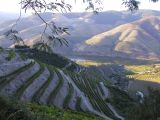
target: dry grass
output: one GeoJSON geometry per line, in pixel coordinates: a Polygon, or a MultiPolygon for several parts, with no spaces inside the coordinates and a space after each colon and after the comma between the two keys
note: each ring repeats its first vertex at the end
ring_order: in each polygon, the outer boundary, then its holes
{"type": "Polygon", "coordinates": [[[91,60],[86,60],[84,61],[77,61],[76,63],[83,66],[87,67],[92,66],[99,66],[108,64],[110,63],[104,63],[91,60]]]}
{"type": "Polygon", "coordinates": [[[133,72],[138,73],[136,72],[141,72],[148,71],[152,69],[152,66],[150,65],[132,65],[130,66],[126,66],[127,69],[133,72]]]}
{"type": "Polygon", "coordinates": [[[130,75],[128,75],[129,78],[133,78],[134,80],[129,82],[129,86],[128,87],[130,91],[134,92],[138,90],[139,91],[141,91],[145,93],[148,93],[148,87],[155,88],[157,89],[160,88],[160,64],[155,64],[157,65],[149,65],[133,66],[127,66],[126,68],[131,71],[135,73],[136,74],[130,75]]]}

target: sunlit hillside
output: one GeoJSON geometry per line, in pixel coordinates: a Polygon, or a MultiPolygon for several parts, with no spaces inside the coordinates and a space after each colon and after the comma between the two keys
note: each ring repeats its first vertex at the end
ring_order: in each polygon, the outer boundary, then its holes
{"type": "Polygon", "coordinates": [[[160,64],[156,64],[154,65],[150,65],[136,66],[127,66],[126,68],[134,73],[133,75],[128,75],[129,78],[133,78],[139,80],[148,81],[146,82],[151,82],[160,83],[160,64]]]}
{"type": "Polygon", "coordinates": [[[83,52],[81,53],[89,55],[108,56],[113,56],[113,57],[117,56],[127,58],[145,59],[152,60],[159,60],[160,56],[160,46],[159,48],[160,40],[159,42],[160,36],[160,24],[159,26],[160,21],[160,17],[158,16],[148,16],[136,21],[129,23],[121,25],[109,31],[96,35],[85,41],[86,42],[76,49],[77,52],[83,52]]]}

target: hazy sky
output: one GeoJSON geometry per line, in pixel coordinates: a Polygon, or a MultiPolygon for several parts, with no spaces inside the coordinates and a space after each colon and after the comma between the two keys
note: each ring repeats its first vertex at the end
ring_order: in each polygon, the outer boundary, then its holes
{"type": "MultiPolygon", "coordinates": [[[[18,3],[21,1],[19,0],[0,0],[0,11],[7,12],[18,13],[20,8],[20,5],[18,3]]],[[[111,10],[126,10],[126,8],[125,7],[120,4],[122,4],[122,0],[103,0],[103,7],[104,11],[111,10]]],[[[160,2],[156,3],[148,2],[151,0],[138,0],[141,2],[140,9],[145,9],[160,10],[160,2]]],[[[75,0],[68,0],[69,3],[72,4],[73,8],[72,9],[73,12],[77,12],[84,11],[84,4],[82,4],[82,1],[84,0],[77,0],[78,3],[75,6],[75,0]]]]}

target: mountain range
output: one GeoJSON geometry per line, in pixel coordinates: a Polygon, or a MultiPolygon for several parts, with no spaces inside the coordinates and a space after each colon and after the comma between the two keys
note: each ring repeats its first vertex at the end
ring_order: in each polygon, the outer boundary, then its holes
{"type": "MultiPolygon", "coordinates": [[[[20,19],[12,20],[6,17],[6,20],[0,23],[0,106],[0,119],[28,119],[26,115],[35,120],[45,119],[48,120],[56,118],[57,119],[76,119],[99,120],[103,119],[108,120],[122,120],[129,119],[139,120],[148,118],[148,120],[157,119],[159,114],[159,104],[158,99],[159,93],[153,89],[156,88],[160,88],[159,79],[160,68],[158,64],[154,64],[153,60],[160,61],[160,12],[156,11],[141,10],[133,13],[124,11],[120,12],[112,11],[102,12],[97,15],[90,13],[71,13],[61,14],[43,13],[39,15],[47,22],[54,21],[57,26],[65,26],[69,28],[70,36],[64,36],[69,42],[69,47],[65,47],[53,46],[54,53],[42,51],[25,46],[20,46],[16,48],[7,48],[12,47],[14,42],[6,38],[4,34],[8,30],[13,29],[19,31],[19,34],[23,39],[26,44],[31,46],[36,42],[40,40],[45,27],[45,23],[39,17],[34,15],[20,19]],[[65,55],[81,55],[100,58],[103,57],[115,57],[118,59],[109,59],[115,62],[113,64],[106,61],[96,66],[88,66],[86,67],[75,62],[65,57],[65,55]],[[131,66],[117,63],[120,56],[125,63],[128,63],[127,59],[137,59],[150,60],[153,64],[136,66],[135,64],[131,66]],[[142,111],[142,109],[149,109],[149,111],[142,111]],[[85,114],[92,119],[85,118],[85,114]],[[26,111],[23,106],[28,106],[26,111]],[[7,98],[11,100],[11,102],[7,102],[7,98]],[[66,111],[71,112],[66,115],[66,111]],[[22,105],[17,104],[19,101],[22,105]],[[18,101],[14,103],[15,99],[18,101]],[[135,114],[136,111],[140,112],[135,114]],[[58,53],[64,54],[62,55],[56,53],[58,53]]],[[[45,30],[49,33],[49,28],[45,30]]]]}
{"type": "MultiPolygon", "coordinates": [[[[65,36],[69,43],[69,47],[53,47],[54,52],[60,53],[64,55],[69,54],[80,54],[89,55],[112,56],[117,56],[142,59],[150,59],[159,60],[159,25],[160,21],[159,20],[160,12],[158,11],[145,10],[141,10],[136,12],[122,11],[121,12],[113,11],[101,12],[97,15],[90,13],[71,13],[59,14],[45,13],[39,14],[48,22],[53,20],[59,26],[64,26],[69,28],[70,36],[65,36]]],[[[41,35],[39,35],[43,32],[44,26],[45,28],[43,21],[33,14],[32,16],[21,18],[13,28],[19,31],[20,35],[25,41],[27,44],[31,45],[40,39],[41,35]]],[[[10,46],[14,43],[5,38],[4,34],[7,30],[11,29],[14,24],[16,20],[9,20],[0,24],[0,45],[6,47],[10,46]]]]}
{"type": "Polygon", "coordinates": [[[84,52],[85,54],[89,54],[105,56],[118,56],[134,58],[141,59],[157,59],[158,61],[160,54],[160,17],[156,16],[148,16],[150,17],[145,17],[141,19],[134,22],[129,23],[121,25],[108,31],[102,33],[94,36],[87,40],[86,40],[84,44],[79,46],[76,50],[79,52],[84,52]]]}
{"type": "MultiPolygon", "coordinates": [[[[9,20],[15,20],[17,17],[18,19],[19,13],[11,13],[0,11],[0,15],[1,19],[0,18],[0,23],[2,23],[9,20]]],[[[24,16],[26,15],[21,15],[24,16]]]]}

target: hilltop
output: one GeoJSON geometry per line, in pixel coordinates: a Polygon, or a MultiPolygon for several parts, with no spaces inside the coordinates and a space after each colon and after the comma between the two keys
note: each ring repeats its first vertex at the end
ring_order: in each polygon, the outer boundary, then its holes
{"type": "Polygon", "coordinates": [[[95,55],[100,56],[114,56],[118,57],[143,59],[154,60],[159,60],[160,56],[160,46],[159,48],[160,40],[160,17],[156,16],[148,16],[136,21],[130,23],[124,24],[110,30],[94,36],[89,39],[85,41],[85,43],[80,46],[76,49],[77,52],[81,52],[85,54],[95,55]]]}

